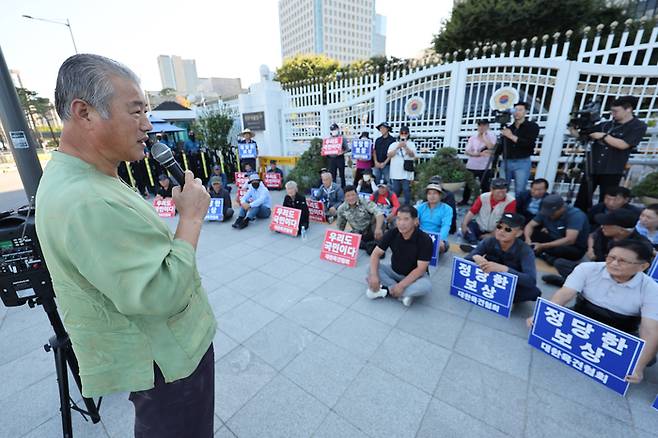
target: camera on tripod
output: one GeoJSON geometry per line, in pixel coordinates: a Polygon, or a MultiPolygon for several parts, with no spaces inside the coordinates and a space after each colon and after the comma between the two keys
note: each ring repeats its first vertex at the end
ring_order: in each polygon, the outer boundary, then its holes
{"type": "Polygon", "coordinates": [[[513,108],[512,109],[500,110],[493,110],[492,114],[493,114],[494,118],[493,122],[502,125],[506,125],[510,123],[512,116],[515,112],[513,108]]]}
{"type": "Polygon", "coordinates": [[[586,138],[590,133],[594,132],[596,123],[600,122],[601,116],[601,102],[597,101],[588,101],[581,110],[572,112],[570,121],[568,122],[567,127],[577,129],[580,138],[586,138]]]}

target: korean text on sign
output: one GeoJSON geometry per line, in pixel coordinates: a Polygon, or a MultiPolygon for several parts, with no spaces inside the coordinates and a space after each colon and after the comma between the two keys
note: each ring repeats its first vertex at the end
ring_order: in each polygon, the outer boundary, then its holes
{"type": "Polygon", "coordinates": [[[166,218],[175,216],[175,204],[172,198],[162,198],[154,200],[153,205],[156,211],[160,217],[166,218]]]}
{"type": "Polygon", "coordinates": [[[239,143],[238,145],[238,149],[239,155],[241,159],[252,158],[257,158],[256,143],[239,143]]]}
{"type": "Polygon", "coordinates": [[[517,282],[517,276],[509,273],[494,273],[488,274],[482,271],[476,263],[456,257],[453,260],[453,267],[450,294],[458,297],[473,304],[509,318],[517,282]]]}
{"type": "Polygon", "coordinates": [[[321,201],[315,201],[310,199],[306,199],[306,202],[309,209],[309,214],[310,220],[317,222],[325,222],[326,220],[324,209],[324,203],[321,201]]]}
{"type": "Polygon", "coordinates": [[[270,230],[293,236],[297,236],[299,229],[299,224],[301,216],[301,210],[278,205],[274,207],[269,228],[270,230]]]}
{"type": "Polygon", "coordinates": [[[272,188],[277,189],[282,187],[282,175],[278,173],[274,172],[270,172],[265,174],[264,183],[267,188],[272,188]]]}
{"type": "Polygon", "coordinates": [[[332,155],[337,155],[342,152],[342,148],[343,136],[338,136],[336,137],[331,137],[323,139],[323,142],[321,150],[321,156],[332,155]]]}
{"type": "Polygon", "coordinates": [[[207,213],[204,220],[211,221],[223,221],[223,210],[224,198],[211,198],[207,213]]]}
{"type": "Polygon", "coordinates": [[[361,238],[361,234],[350,233],[338,230],[332,230],[330,229],[325,231],[325,236],[322,247],[320,258],[329,261],[349,267],[355,267],[361,238]]]}
{"type": "Polygon", "coordinates": [[[433,244],[433,248],[432,257],[430,261],[430,266],[437,266],[438,262],[438,258],[440,239],[440,234],[438,233],[425,231],[423,230],[425,233],[429,235],[432,240],[433,244]]]}
{"type": "Polygon", "coordinates": [[[248,182],[248,175],[244,172],[235,172],[234,175],[235,183],[238,190],[237,196],[239,201],[247,192],[247,190],[245,187],[248,182]]]}
{"type": "Polygon", "coordinates": [[[356,139],[352,141],[352,155],[353,159],[357,159],[367,161],[371,160],[372,156],[372,140],[368,139],[356,139]]]}
{"type": "Polygon", "coordinates": [[[532,329],[529,336],[529,344],[541,350],[620,394],[624,395],[630,384],[624,380],[626,376],[632,374],[644,344],[643,340],[633,336],[546,300],[539,298],[535,307],[532,329]]]}

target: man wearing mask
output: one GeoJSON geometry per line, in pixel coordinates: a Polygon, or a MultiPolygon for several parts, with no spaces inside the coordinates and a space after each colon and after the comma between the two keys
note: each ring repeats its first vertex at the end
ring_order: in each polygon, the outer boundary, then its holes
{"type": "MultiPolygon", "coordinates": [[[[589,153],[591,166],[590,175],[591,186],[590,188],[586,177],[582,179],[577,197],[574,205],[587,213],[592,204],[592,195],[598,186],[600,189],[598,202],[602,203],[605,194],[609,188],[618,186],[631,153],[642,139],[647,129],[647,125],[634,116],[633,112],[638,100],[633,96],[624,96],[612,101],[609,112],[614,120],[598,123],[589,137],[594,140],[589,153]]],[[[571,126],[570,134],[577,137],[579,133],[571,126]]]]}
{"type": "Polygon", "coordinates": [[[249,176],[249,184],[247,193],[240,199],[240,208],[238,217],[232,227],[238,229],[243,229],[247,227],[250,221],[254,221],[258,218],[264,219],[270,217],[271,211],[271,200],[269,191],[261,181],[259,175],[255,173],[249,176]]]}
{"type": "Polygon", "coordinates": [[[531,166],[531,159],[539,132],[539,126],[530,120],[526,120],[526,116],[530,106],[525,102],[519,102],[514,105],[514,123],[507,128],[501,129],[501,134],[506,144],[502,151],[503,157],[502,169],[509,184],[514,179],[514,190],[516,195],[520,194],[525,189],[530,176],[531,166]]]}
{"type": "Polygon", "coordinates": [[[411,204],[411,194],[410,185],[414,178],[414,159],[416,155],[416,150],[415,143],[409,139],[409,128],[403,125],[400,129],[400,135],[398,141],[390,145],[386,156],[390,159],[390,179],[391,179],[394,193],[399,196],[401,191],[404,193],[405,205],[411,204]]]}
{"type": "Polygon", "coordinates": [[[381,136],[375,140],[374,151],[374,167],[373,171],[376,182],[383,180],[388,183],[390,166],[389,165],[390,159],[388,155],[389,146],[397,141],[390,135],[392,129],[388,123],[384,122],[375,127],[380,131],[381,136]]]}
{"type": "MultiPolygon", "coordinates": [[[[345,176],[345,158],[344,154],[348,150],[346,137],[343,137],[342,141],[341,152],[336,155],[328,155],[329,165],[329,170],[334,181],[337,181],[337,175],[339,175],[341,180],[341,188],[344,189],[346,185],[345,176]]],[[[330,137],[338,137],[340,134],[340,127],[335,123],[333,123],[330,128],[330,137]]]]}

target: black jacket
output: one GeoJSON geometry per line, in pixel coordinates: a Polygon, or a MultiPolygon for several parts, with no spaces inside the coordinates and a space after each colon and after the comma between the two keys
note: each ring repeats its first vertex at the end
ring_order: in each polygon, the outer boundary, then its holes
{"type": "Polygon", "coordinates": [[[287,195],[285,197],[283,202],[283,206],[286,207],[293,208],[301,210],[301,216],[300,220],[299,229],[301,232],[301,227],[305,227],[308,231],[309,225],[309,211],[308,206],[306,202],[306,198],[301,194],[297,193],[294,199],[287,195]]]}

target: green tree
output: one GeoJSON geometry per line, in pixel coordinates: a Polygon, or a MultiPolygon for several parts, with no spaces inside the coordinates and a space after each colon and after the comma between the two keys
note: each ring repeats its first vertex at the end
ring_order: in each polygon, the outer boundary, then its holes
{"type": "Polygon", "coordinates": [[[25,115],[29,121],[34,135],[41,144],[42,139],[41,135],[37,127],[35,119],[35,111],[33,105],[34,102],[37,97],[37,93],[26,88],[16,87],[16,91],[19,97],[20,103],[25,115]]]}
{"type": "Polygon", "coordinates": [[[286,181],[296,181],[300,193],[304,193],[314,186],[319,179],[319,173],[322,168],[327,166],[327,162],[326,157],[321,156],[322,139],[318,138],[313,138],[311,142],[310,146],[301,156],[293,170],[286,176],[286,181]]]}
{"type": "Polygon", "coordinates": [[[282,83],[287,83],[315,78],[322,79],[334,75],[340,66],[339,62],[324,55],[299,55],[284,60],[283,65],[276,70],[276,80],[282,83]]]}
{"type": "Polygon", "coordinates": [[[467,0],[455,4],[450,18],[443,23],[439,33],[433,37],[433,46],[437,53],[448,53],[473,47],[475,42],[489,43],[518,41],[522,39],[546,34],[551,35],[557,32],[564,32],[570,29],[577,32],[586,26],[595,26],[602,23],[607,25],[614,21],[622,22],[624,18],[623,8],[616,3],[605,0],[527,0],[523,1],[513,0],[467,0]]]}
{"type": "Polygon", "coordinates": [[[196,120],[192,126],[192,130],[197,134],[198,139],[202,141],[207,147],[211,149],[224,151],[226,148],[230,153],[230,144],[228,138],[231,129],[234,123],[234,119],[229,115],[219,111],[208,111],[196,120]]]}
{"type": "Polygon", "coordinates": [[[33,99],[32,103],[32,107],[37,115],[38,115],[44,120],[45,120],[51,136],[52,141],[55,143],[56,147],[59,147],[59,142],[57,137],[53,129],[50,118],[53,108],[49,99],[37,96],[33,99]]]}
{"type": "Polygon", "coordinates": [[[163,88],[159,93],[159,95],[163,97],[170,96],[175,96],[176,94],[176,90],[172,88],[163,88]]]}

